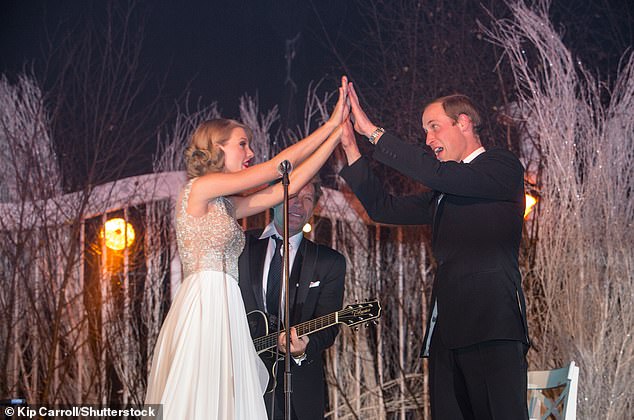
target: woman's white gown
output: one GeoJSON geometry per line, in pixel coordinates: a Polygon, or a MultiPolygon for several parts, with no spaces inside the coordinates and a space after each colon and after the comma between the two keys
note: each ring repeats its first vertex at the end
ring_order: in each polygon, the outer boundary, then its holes
{"type": "Polygon", "coordinates": [[[207,214],[198,218],[185,212],[193,179],[186,186],[176,212],[176,229],[179,251],[185,275],[185,279],[177,292],[160,332],[154,351],[145,404],[163,404],[163,418],[167,420],[176,419],[191,419],[254,420],[267,418],[263,397],[268,381],[267,369],[256,353],[249,331],[243,302],[238,284],[238,258],[244,246],[244,234],[234,218],[231,202],[222,196],[210,201],[207,214]]]}

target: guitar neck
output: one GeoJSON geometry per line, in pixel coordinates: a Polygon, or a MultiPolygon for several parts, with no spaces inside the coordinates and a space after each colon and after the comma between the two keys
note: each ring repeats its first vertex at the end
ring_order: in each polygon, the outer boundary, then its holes
{"type": "MultiPolygon", "coordinates": [[[[299,324],[294,326],[299,337],[301,337],[314,332],[322,330],[338,323],[337,319],[339,312],[334,312],[299,324]]],[[[276,346],[277,344],[277,332],[260,337],[253,340],[257,353],[260,353],[276,346]]]]}

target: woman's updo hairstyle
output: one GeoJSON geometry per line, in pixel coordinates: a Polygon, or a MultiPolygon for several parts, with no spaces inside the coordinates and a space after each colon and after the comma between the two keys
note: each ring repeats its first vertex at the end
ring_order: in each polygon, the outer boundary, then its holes
{"type": "Polygon", "coordinates": [[[229,139],[234,128],[241,128],[245,130],[248,140],[251,141],[253,136],[252,130],[240,122],[230,119],[214,119],[203,122],[199,125],[191,137],[190,144],[187,148],[184,153],[185,164],[188,178],[198,177],[210,172],[221,172],[224,168],[224,153],[218,145],[224,145],[229,139]]]}

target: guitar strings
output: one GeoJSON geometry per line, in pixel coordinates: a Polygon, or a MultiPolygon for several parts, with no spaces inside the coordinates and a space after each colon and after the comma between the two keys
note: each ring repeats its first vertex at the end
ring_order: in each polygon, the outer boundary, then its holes
{"type": "MultiPolygon", "coordinates": [[[[336,319],[336,314],[340,314],[340,317],[364,309],[363,305],[354,307],[350,306],[340,311],[322,316],[299,324],[295,326],[299,336],[303,335],[305,329],[316,329],[319,327],[323,327],[330,324],[335,324],[334,320],[336,319]],[[313,328],[306,328],[311,327],[313,328]]],[[[265,336],[254,339],[253,341],[257,351],[265,350],[269,348],[274,347],[277,341],[276,332],[265,336]]],[[[360,319],[364,317],[359,314],[360,319]]]]}

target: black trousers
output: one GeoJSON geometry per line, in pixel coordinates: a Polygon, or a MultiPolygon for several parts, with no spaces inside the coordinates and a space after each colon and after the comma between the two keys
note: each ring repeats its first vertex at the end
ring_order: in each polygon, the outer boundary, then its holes
{"type": "Polygon", "coordinates": [[[528,347],[520,341],[503,340],[489,341],[458,349],[446,349],[437,330],[432,337],[429,361],[430,376],[429,381],[432,419],[437,420],[528,420],[527,401],[527,364],[525,356],[528,347]]]}

